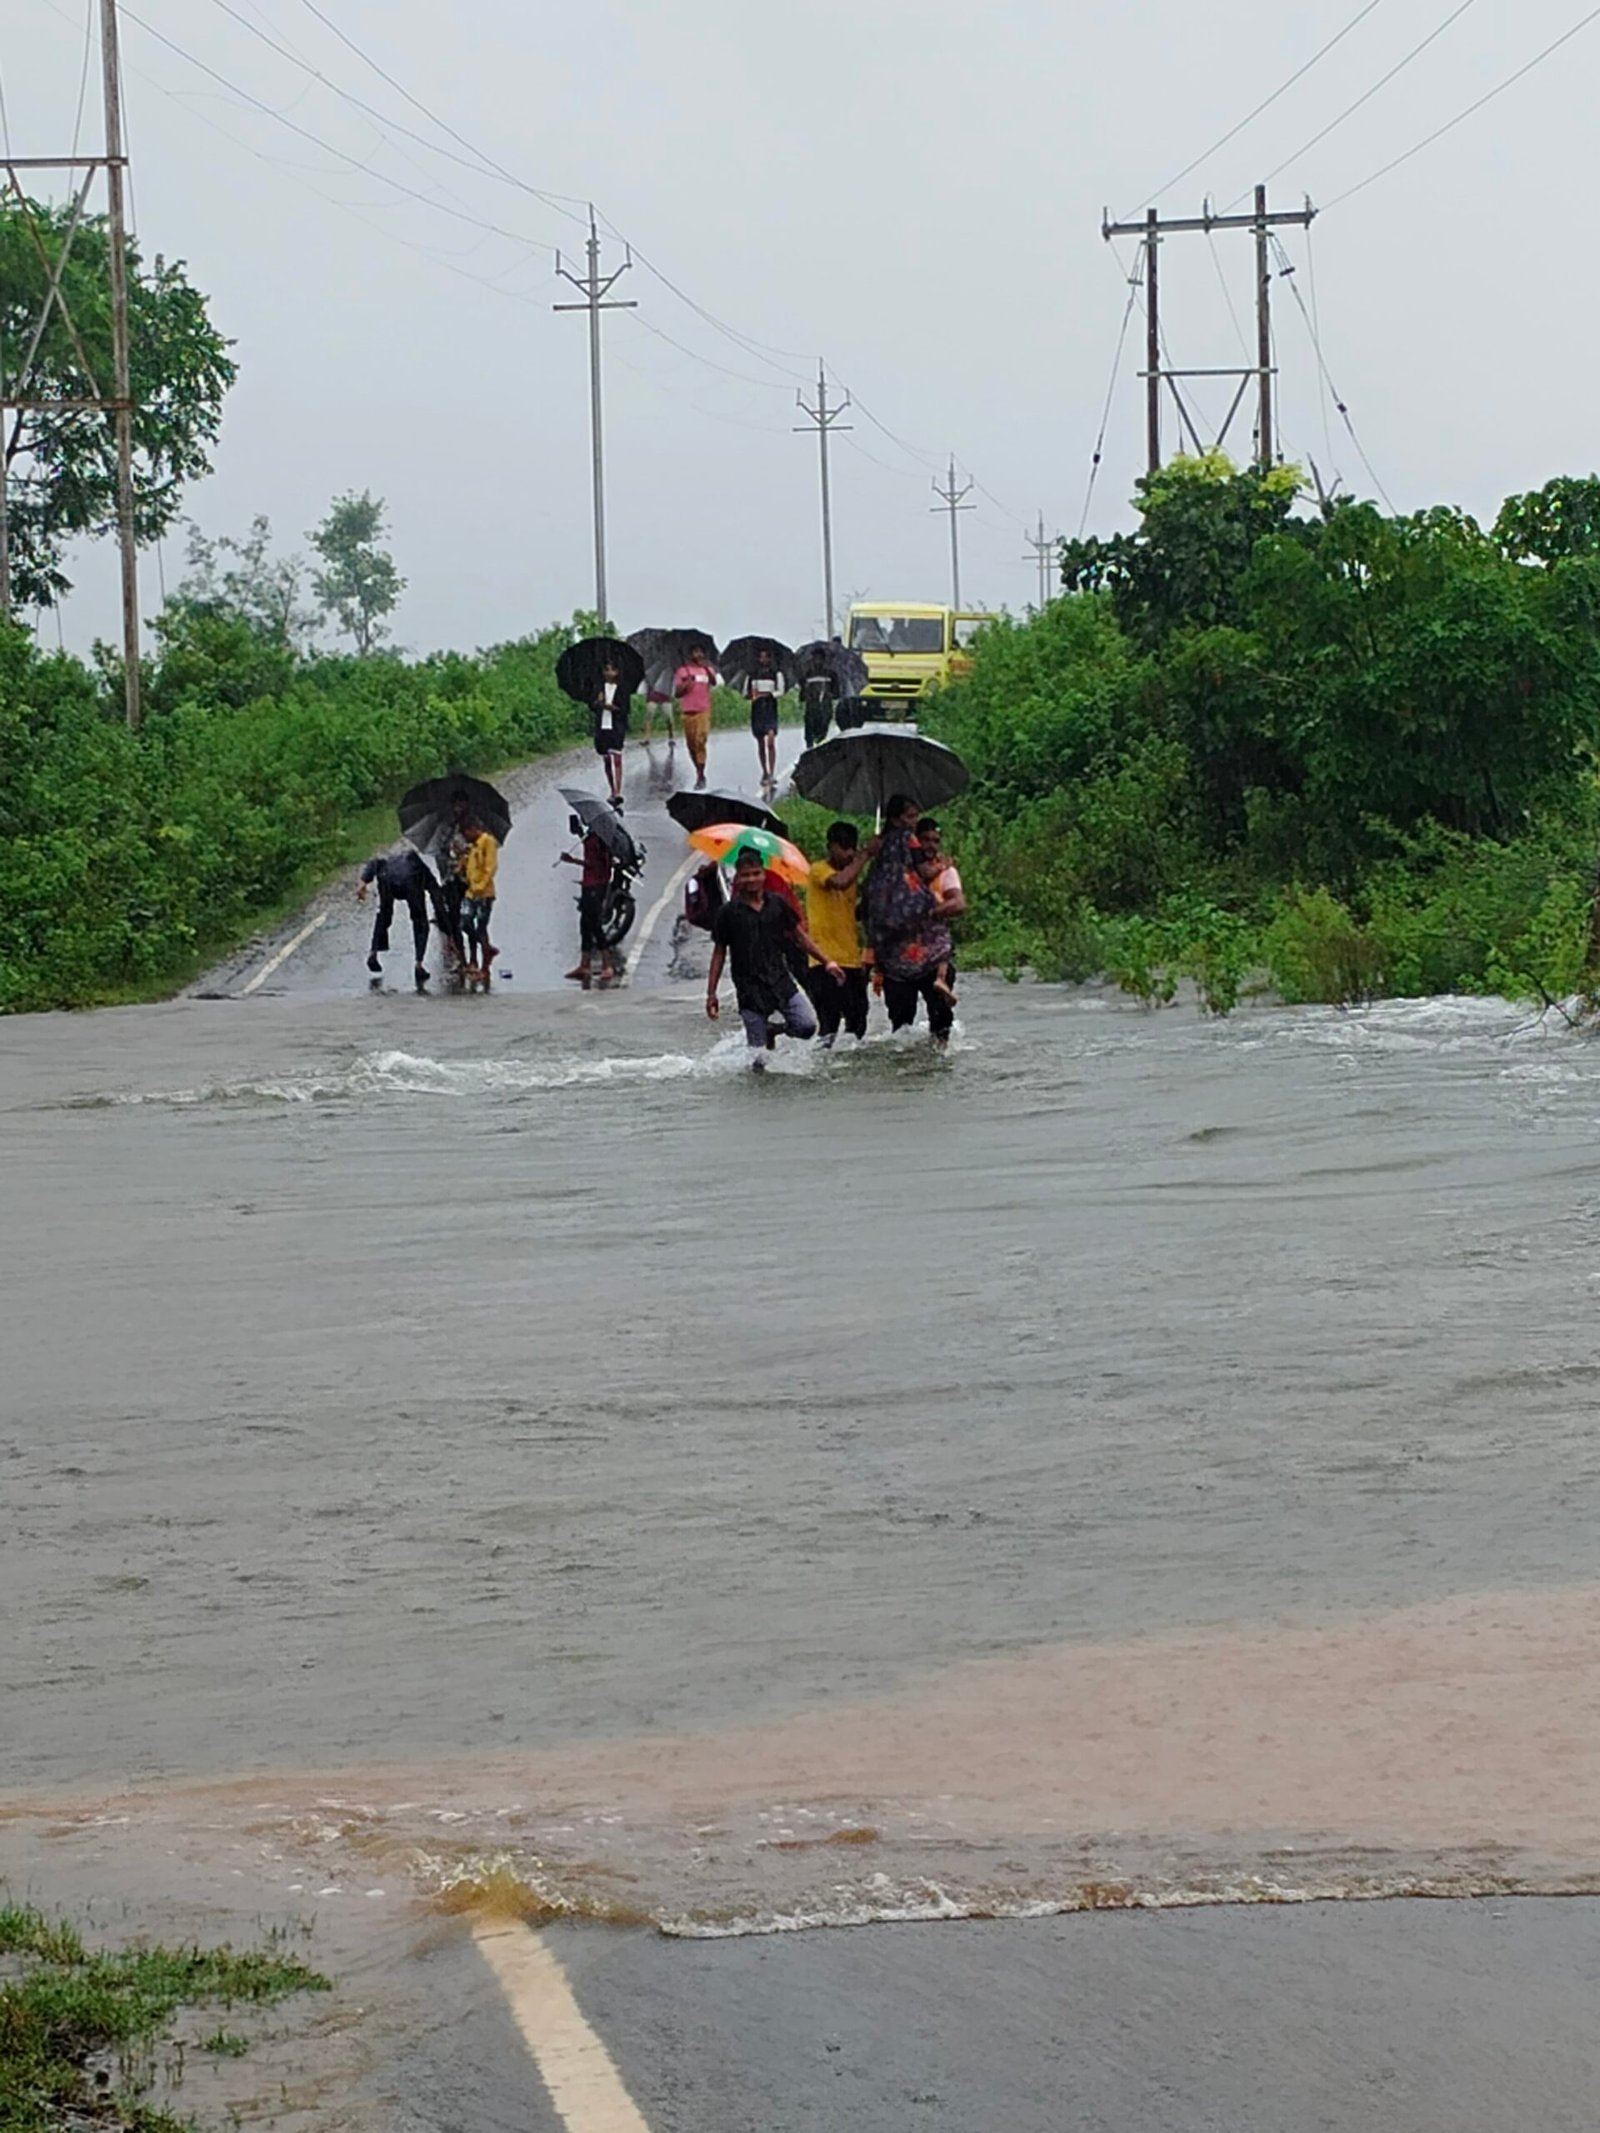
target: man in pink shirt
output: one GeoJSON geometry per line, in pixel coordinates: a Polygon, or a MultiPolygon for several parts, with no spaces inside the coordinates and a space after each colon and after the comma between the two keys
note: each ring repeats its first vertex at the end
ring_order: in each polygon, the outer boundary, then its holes
{"type": "Polygon", "coordinates": [[[687,661],[676,670],[673,680],[673,694],[678,703],[684,739],[697,774],[697,789],[706,785],[706,755],[711,713],[711,690],[716,678],[704,647],[693,648],[687,661]]]}

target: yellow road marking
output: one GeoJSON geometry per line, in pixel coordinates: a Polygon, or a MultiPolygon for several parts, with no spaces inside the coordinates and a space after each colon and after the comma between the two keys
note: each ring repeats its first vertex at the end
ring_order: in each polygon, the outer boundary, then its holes
{"type": "Polygon", "coordinates": [[[330,914],[325,908],[311,919],[241,988],[240,998],[251,995],[316,931],[327,921],[330,914]]]}
{"type": "Polygon", "coordinates": [[[536,2064],[558,2114],[571,2133],[649,2133],[648,2124],[633,2101],[605,2045],[582,2013],[560,1962],[541,1935],[524,1926],[481,1919],[472,1928],[477,1946],[503,1989],[520,2032],[536,2064]]]}

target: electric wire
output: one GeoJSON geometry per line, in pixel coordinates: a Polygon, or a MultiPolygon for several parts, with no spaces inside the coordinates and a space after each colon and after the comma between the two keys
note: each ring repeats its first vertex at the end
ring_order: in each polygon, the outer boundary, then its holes
{"type": "Polygon", "coordinates": [[[1286,280],[1310,336],[1317,364],[1362,464],[1391,515],[1396,515],[1396,508],[1383,485],[1362,444],[1349,410],[1332,377],[1321,346],[1320,335],[1297,286],[1293,265],[1282,242],[1273,232],[1271,242],[1280,262],[1280,278],[1286,280]]]}
{"type": "MultiPolygon", "coordinates": [[[[1315,263],[1315,249],[1312,239],[1312,227],[1309,223],[1306,227],[1306,246],[1311,318],[1314,346],[1320,342],[1320,311],[1315,263]]],[[[1337,479],[1333,459],[1328,381],[1325,370],[1319,365],[1319,398],[1325,453],[1328,460],[1330,482],[1337,479]]]]}
{"type": "Polygon", "coordinates": [[[553,247],[539,240],[488,221],[431,194],[422,192],[318,136],[254,94],[235,83],[124,5],[121,15],[230,93],[234,98],[273,119],[324,152],[373,179],[439,213],[533,250],[553,254],[553,247]]]}
{"type": "MultiPolygon", "coordinates": [[[[1373,84],[1327,124],[1267,173],[1263,183],[1268,183],[1319,144],[1393,80],[1444,33],[1474,4],[1476,0],[1459,0],[1452,11],[1373,84]]],[[[1247,192],[1242,192],[1229,205],[1229,212],[1247,197],[1247,192]]]]}
{"type": "Polygon", "coordinates": [[[1424,151],[1517,82],[1600,17],[1600,7],[1596,7],[1514,72],[1410,148],[1338,195],[1326,205],[1330,208],[1341,204],[1424,151]]]}
{"type": "Polygon", "coordinates": [[[301,0],[309,12],[343,44],[413,108],[479,160],[484,170],[529,193],[585,227],[585,214],[573,212],[588,205],[577,197],[535,187],[515,175],[465,137],[418,98],[353,39],[313,0],[301,0]]]}
{"type": "MultiPolygon", "coordinates": [[[[248,18],[228,0],[214,0],[212,4],[276,54],[298,68],[334,96],[351,105],[377,127],[381,137],[394,147],[390,132],[398,134],[438,156],[481,177],[487,175],[498,176],[546,204],[552,204],[538,189],[495,167],[487,168],[481,160],[472,160],[430,139],[349,91],[248,18]]],[[[571,212],[563,207],[555,210],[565,215],[571,212]]]]}
{"type": "Polygon", "coordinates": [[[1367,0],[1355,16],[1270,94],[1234,126],[1186,166],[1148,196],[1146,204],[1153,204],[1230,142],[1328,54],[1381,4],[1381,0],[1367,0]]]}
{"type": "Polygon", "coordinates": [[[86,0],[84,37],[71,150],[74,159],[78,154],[85,111],[94,22],[95,0],[86,0]]]}
{"type": "Polygon", "coordinates": [[[1103,450],[1131,318],[1140,296],[1140,286],[1136,275],[1128,274],[1127,278],[1129,291],[1120,326],[1099,426],[1094,447],[1077,538],[1082,539],[1087,526],[1095,486],[1102,461],[1103,450]]]}

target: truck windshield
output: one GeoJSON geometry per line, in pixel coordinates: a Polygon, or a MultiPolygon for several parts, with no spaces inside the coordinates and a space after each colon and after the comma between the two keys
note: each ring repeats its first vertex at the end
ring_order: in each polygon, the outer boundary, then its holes
{"type": "Polygon", "coordinates": [[[850,647],[861,652],[939,654],[945,650],[943,617],[919,617],[884,614],[852,617],[850,647]]]}

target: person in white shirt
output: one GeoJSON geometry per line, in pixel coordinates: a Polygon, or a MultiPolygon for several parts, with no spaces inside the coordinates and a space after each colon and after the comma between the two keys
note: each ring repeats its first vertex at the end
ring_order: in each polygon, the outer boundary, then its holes
{"type": "Polygon", "coordinates": [[[778,704],[784,688],[784,677],[776,669],[770,651],[762,651],[757,656],[755,665],[747,680],[745,693],[751,705],[750,718],[751,732],[757,744],[762,783],[769,788],[776,785],[776,764],[779,717],[778,704]]]}
{"type": "Polygon", "coordinates": [[[602,678],[591,704],[594,722],[594,748],[605,764],[611,803],[620,813],[623,807],[622,788],[623,747],[628,731],[629,698],[622,686],[617,666],[608,662],[602,670],[602,678]]]}

